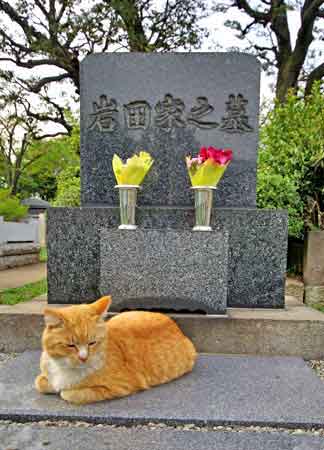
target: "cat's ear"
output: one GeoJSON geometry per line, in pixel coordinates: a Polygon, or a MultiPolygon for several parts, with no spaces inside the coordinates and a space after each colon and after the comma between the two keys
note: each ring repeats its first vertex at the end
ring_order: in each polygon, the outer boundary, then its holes
{"type": "Polygon", "coordinates": [[[110,296],[104,296],[92,304],[91,303],[91,307],[95,314],[96,315],[103,318],[106,314],[111,304],[112,300],[110,296]]]}
{"type": "Polygon", "coordinates": [[[45,308],[43,313],[44,315],[45,324],[50,327],[55,327],[60,326],[63,324],[64,320],[62,315],[57,309],[49,308],[45,308]]]}

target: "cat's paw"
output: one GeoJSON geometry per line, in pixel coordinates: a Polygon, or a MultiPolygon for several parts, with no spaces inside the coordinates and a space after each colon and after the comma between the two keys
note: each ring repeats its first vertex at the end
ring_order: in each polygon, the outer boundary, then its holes
{"type": "Polygon", "coordinates": [[[76,404],[80,404],[85,403],[81,391],[71,389],[69,390],[64,390],[60,392],[60,395],[62,399],[70,403],[76,404]]]}
{"type": "Polygon", "coordinates": [[[105,400],[112,398],[112,396],[109,396],[106,388],[100,387],[90,387],[92,388],[69,389],[64,390],[60,392],[61,398],[68,402],[79,405],[83,404],[87,404],[100,401],[105,400]]]}
{"type": "Polygon", "coordinates": [[[38,375],[36,379],[35,380],[35,387],[38,391],[39,392],[43,394],[55,394],[56,392],[53,387],[49,384],[47,377],[43,375],[38,375]]]}

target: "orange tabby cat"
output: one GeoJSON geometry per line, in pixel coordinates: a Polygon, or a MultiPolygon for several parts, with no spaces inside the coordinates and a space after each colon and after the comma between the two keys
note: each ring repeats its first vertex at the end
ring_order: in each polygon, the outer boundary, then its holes
{"type": "Polygon", "coordinates": [[[46,308],[44,312],[46,325],[42,338],[43,352],[41,358],[41,374],[36,378],[35,385],[40,393],[59,393],[64,400],[77,404],[82,404],[125,396],[172,380],[192,370],[196,359],[196,351],[190,340],[185,337],[174,321],[164,314],[140,311],[124,312],[105,322],[103,318],[111,302],[111,297],[103,297],[93,304],[72,306],[61,309],[46,308]]]}

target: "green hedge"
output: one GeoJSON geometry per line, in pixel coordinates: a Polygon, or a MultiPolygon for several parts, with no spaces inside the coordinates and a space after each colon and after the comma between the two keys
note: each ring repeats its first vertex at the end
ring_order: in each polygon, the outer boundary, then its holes
{"type": "Polygon", "coordinates": [[[311,96],[306,99],[297,95],[289,95],[286,103],[282,105],[278,104],[268,113],[266,120],[260,131],[260,141],[258,169],[257,201],[260,208],[281,208],[288,209],[289,215],[289,235],[299,238],[303,237],[305,229],[316,225],[311,217],[311,205],[317,204],[323,211],[324,193],[324,97],[318,83],[314,88],[311,96]]]}

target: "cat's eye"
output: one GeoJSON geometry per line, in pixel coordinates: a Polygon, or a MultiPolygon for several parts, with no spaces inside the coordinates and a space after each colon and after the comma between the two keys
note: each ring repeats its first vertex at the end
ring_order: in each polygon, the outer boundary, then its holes
{"type": "Polygon", "coordinates": [[[91,346],[95,345],[96,343],[96,341],[92,341],[91,343],[90,341],[88,345],[91,346]]]}
{"type": "Polygon", "coordinates": [[[75,348],[75,345],[73,344],[68,344],[66,345],[70,348],[75,348]]]}

